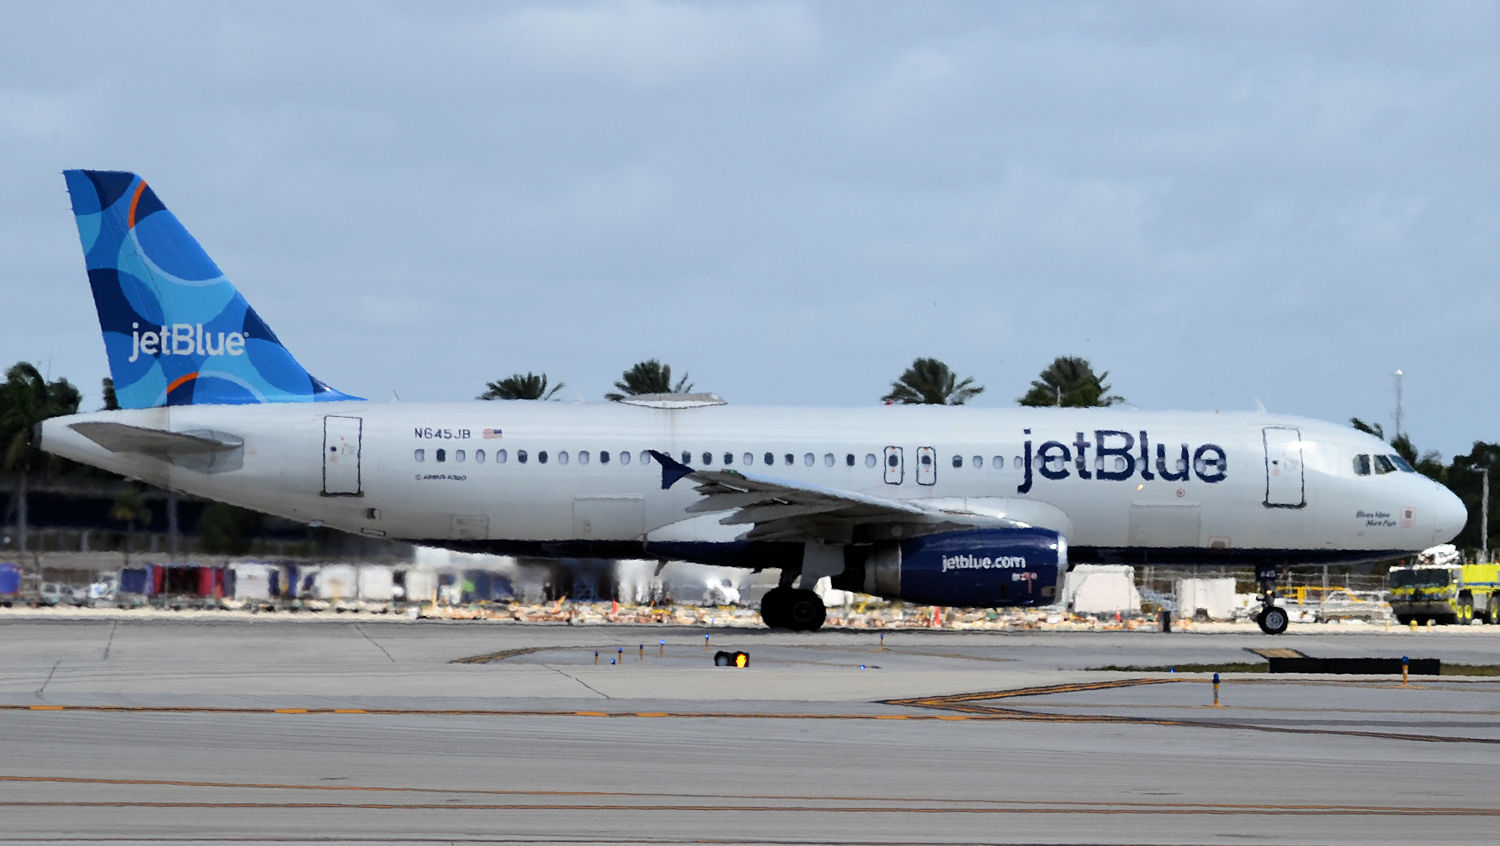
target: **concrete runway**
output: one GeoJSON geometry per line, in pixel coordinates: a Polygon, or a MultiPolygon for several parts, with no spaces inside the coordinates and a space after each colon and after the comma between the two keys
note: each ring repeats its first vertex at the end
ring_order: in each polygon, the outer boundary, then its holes
{"type": "Polygon", "coordinates": [[[613,626],[588,627],[260,617],[199,620],[38,619],[0,614],[0,841],[35,843],[1112,843],[1479,843],[1500,832],[1500,806],[1489,778],[1500,758],[1500,679],[1345,677],[1225,676],[1218,709],[1207,676],[1098,668],[1257,661],[1250,649],[1283,648],[1321,657],[1408,656],[1477,664],[1500,662],[1500,627],[1385,633],[1374,627],[1297,626],[1278,639],[1247,629],[1208,633],[888,633],[884,652],[875,632],[776,633],[727,629],[696,629],[613,626]],[[750,652],[748,669],[715,668],[710,657],[719,647],[750,652]]]}

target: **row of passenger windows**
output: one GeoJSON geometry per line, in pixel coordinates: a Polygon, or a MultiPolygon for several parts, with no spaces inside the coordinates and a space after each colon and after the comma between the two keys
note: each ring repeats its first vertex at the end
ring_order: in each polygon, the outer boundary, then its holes
{"type": "Polygon", "coordinates": [[[1372,467],[1375,474],[1380,475],[1398,471],[1405,472],[1416,472],[1414,468],[1401,456],[1394,454],[1384,455],[1378,454],[1372,455],[1363,454],[1355,456],[1353,462],[1355,475],[1366,476],[1371,475],[1372,467]]]}
{"type": "MultiPolygon", "coordinates": [[[[441,464],[450,460],[456,463],[464,463],[470,459],[470,453],[463,449],[448,450],[444,448],[433,449],[433,459],[441,464]]],[[[492,453],[495,464],[506,464],[512,457],[507,449],[498,449],[492,453]]],[[[481,464],[486,463],[492,455],[484,449],[475,449],[472,453],[472,461],[481,464]]],[[[634,454],[628,451],[620,451],[613,456],[622,465],[630,465],[635,459],[634,454]]],[[[517,449],[514,457],[519,464],[526,464],[532,461],[533,455],[524,449],[517,449]]],[[[576,460],[581,465],[589,465],[594,457],[589,450],[581,450],[576,453],[576,460]]],[[[535,463],[547,465],[553,457],[547,450],[539,450],[534,455],[535,463]]],[[[556,464],[567,465],[572,459],[569,452],[564,450],[555,454],[556,464]]],[[[611,451],[599,451],[596,458],[600,464],[610,464],[612,460],[611,451]]],[[[414,461],[421,462],[427,461],[427,449],[418,447],[414,452],[414,461]]],[[[651,463],[651,457],[648,451],[640,451],[638,461],[644,465],[651,463]]]]}
{"type": "MultiPolygon", "coordinates": [[[[557,464],[566,465],[575,459],[579,465],[589,465],[596,457],[599,464],[610,464],[613,458],[619,465],[629,465],[636,459],[643,465],[652,463],[650,453],[642,450],[637,455],[627,451],[618,452],[581,450],[571,455],[566,449],[552,454],[545,450],[538,450],[534,455],[523,449],[517,449],[514,455],[515,462],[526,464],[533,460],[544,465],[555,459],[557,464]]],[[[810,468],[820,463],[826,467],[836,467],[840,462],[840,456],[830,452],[819,456],[811,451],[801,454],[764,452],[759,459],[763,466],[794,466],[799,463],[810,468]]],[[[752,452],[715,454],[707,451],[696,454],[685,450],[680,455],[682,463],[704,467],[714,466],[719,458],[723,466],[755,466],[758,458],[752,452]]],[[[471,459],[476,463],[486,463],[492,456],[484,449],[473,450],[436,448],[432,452],[433,461],[463,463],[471,459]]],[[[983,469],[987,463],[995,470],[1004,470],[1007,464],[1007,456],[995,455],[990,457],[954,455],[951,460],[953,469],[983,469]]],[[[1040,464],[1053,471],[1063,470],[1067,463],[1055,456],[1040,464]]],[[[507,449],[499,449],[492,452],[493,461],[498,464],[507,463],[512,457],[507,449]]],[[[936,462],[932,452],[919,452],[918,460],[925,469],[936,462]]],[[[845,467],[856,467],[860,462],[855,453],[845,453],[841,458],[845,467]]],[[[863,455],[863,466],[874,469],[880,462],[874,452],[863,455]]],[[[416,448],[413,459],[419,463],[427,461],[427,448],[416,448]]],[[[1113,470],[1124,471],[1127,467],[1126,459],[1114,455],[1113,470]]],[[[900,467],[901,458],[893,454],[886,457],[891,468],[900,467]]],[[[1013,468],[1020,470],[1024,464],[1021,455],[1010,458],[1013,468]]],[[[1095,457],[1095,470],[1105,470],[1103,457],[1095,457]]],[[[1186,471],[1185,463],[1180,458],[1175,462],[1177,472],[1186,471]]],[[[1375,456],[1383,461],[1386,456],[1375,456]]]]}

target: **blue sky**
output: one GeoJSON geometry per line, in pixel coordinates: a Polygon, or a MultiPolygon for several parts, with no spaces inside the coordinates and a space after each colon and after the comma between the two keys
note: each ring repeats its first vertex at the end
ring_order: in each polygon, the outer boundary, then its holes
{"type": "Polygon", "coordinates": [[[136,170],[146,178],[309,370],[339,389],[373,398],[468,399],[510,372],[545,371],[569,399],[599,400],[630,363],[655,356],[736,404],[873,404],[915,356],[937,356],[986,387],[977,406],[1008,407],[1056,355],[1088,357],[1132,405],[1149,409],[1267,409],[1338,421],[1357,415],[1392,428],[1396,369],[1403,370],[1405,428],[1419,446],[1452,457],[1477,440],[1500,441],[1500,408],[1491,377],[1500,223],[1500,7],[1493,3],[673,3],[614,3],[82,3],[10,4],[0,35],[0,364],[29,359],[81,385],[92,408],[106,367],[60,171],[72,167],[136,170]]]}

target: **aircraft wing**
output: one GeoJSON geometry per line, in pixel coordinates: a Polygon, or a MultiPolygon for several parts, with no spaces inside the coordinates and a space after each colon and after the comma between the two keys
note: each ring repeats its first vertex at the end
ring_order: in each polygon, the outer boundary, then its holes
{"type": "Polygon", "coordinates": [[[687,508],[690,513],[730,512],[719,521],[726,525],[745,525],[750,527],[742,539],[752,541],[797,541],[814,540],[838,544],[868,539],[915,536],[960,529],[1025,527],[1031,525],[1012,519],[941,507],[927,503],[876,496],[727,469],[717,470],[696,469],[653,449],[650,454],[662,465],[662,489],[668,489],[684,478],[696,483],[695,490],[705,498],[687,508]]]}

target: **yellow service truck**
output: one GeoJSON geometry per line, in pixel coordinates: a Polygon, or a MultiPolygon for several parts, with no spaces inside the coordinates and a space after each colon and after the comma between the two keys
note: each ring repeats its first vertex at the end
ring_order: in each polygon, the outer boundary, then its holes
{"type": "Polygon", "coordinates": [[[1422,552],[1415,564],[1392,567],[1388,574],[1389,603],[1393,614],[1400,623],[1425,622],[1467,624],[1478,618],[1488,624],[1500,623],[1500,563],[1474,564],[1464,563],[1456,549],[1447,544],[1422,552]]]}

